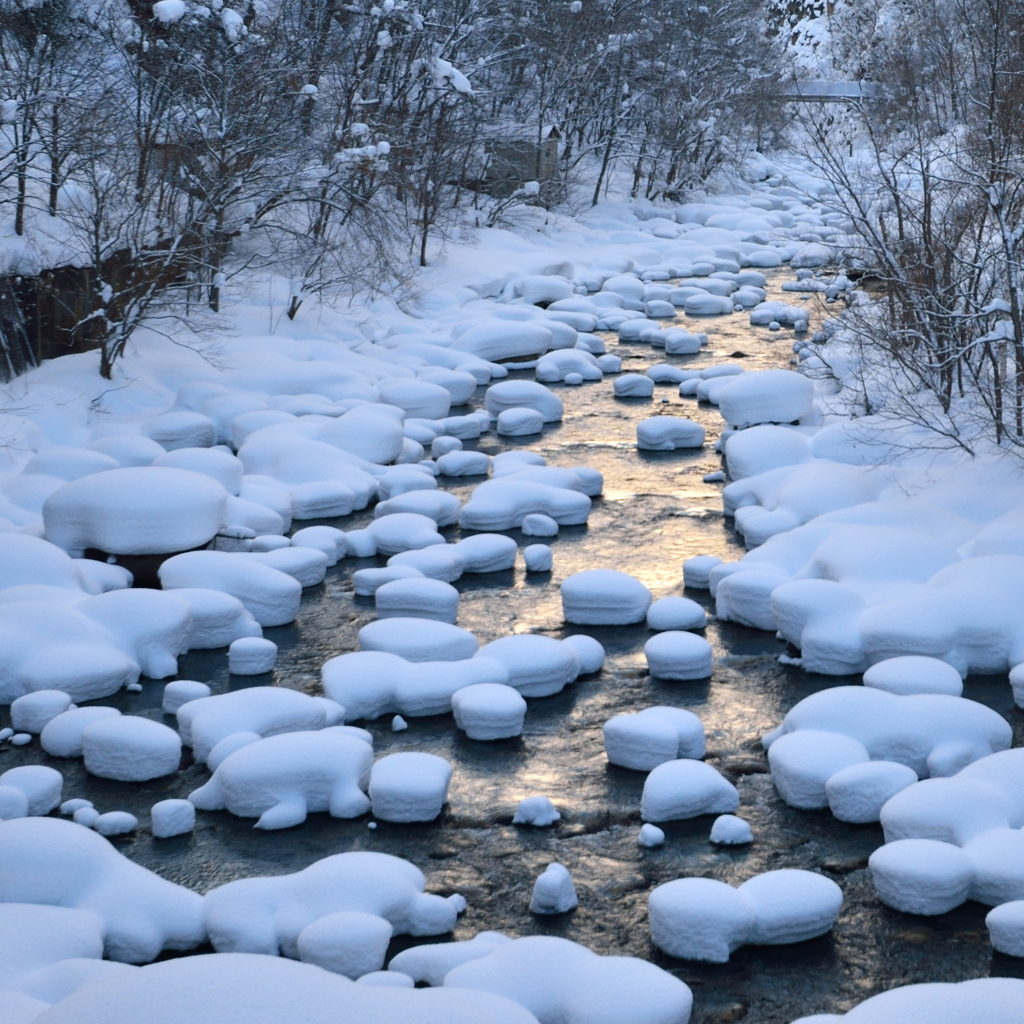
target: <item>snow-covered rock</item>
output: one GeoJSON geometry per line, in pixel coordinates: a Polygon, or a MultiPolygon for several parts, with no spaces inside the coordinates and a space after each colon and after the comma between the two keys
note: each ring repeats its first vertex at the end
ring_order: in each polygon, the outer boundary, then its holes
{"type": "Polygon", "coordinates": [[[461,660],[413,662],[394,654],[380,651],[363,651],[341,655],[324,663],[321,678],[326,695],[345,707],[347,720],[370,719],[397,712],[410,717],[444,714],[452,710],[452,697],[458,690],[475,685],[507,683],[509,675],[504,665],[489,657],[474,657],[461,660]]]}
{"type": "Polygon", "coordinates": [[[360,649],[364,651],[381,651],[398,655],[412,662],[439,661],[457,661],[473,657],[479,646],[476,637],[468,631],[449,623],[423,618],[394,617],[377,620],[361,628],[359,632],[360,649]]]}
{"type": "Polygon", "coordinates": [[[562,864],[551,863],[535,881],[529,907],[534,914],[559,914],[568,912],[578,905],[577,894],[569,872],[562,864]]]}
{"type": "Polygon", "coordinates": [[[705,639],[693,633],[676,630],[666,630],[655,635],[645,645],[644,651],[652,677],[671,680],[684,681],[708,678],[712,672],[712,647],[705,639]]]}
{"type": "Polygon", "coordinates": [[[0,823],[0,898],[3,902],[46,903],[89,911],[101,917],[105,955],[110,959],[130,963],[143,963],[155,958],[163,949],[184,950],[198,946],[205,938],[202,897],[183,887],[169,882],[122,856],[106,839],[91,830],[58,818],[24,818],[0,823]]]}
{"type": "Polygon", "coordinates": [[[192,747],[195,760],[204,764],[217,744],[236,734],[254,735],[258,738],[291,732],[317,730],[340,723],[344,719],[345,709],[330,699],[312,697],[298,691],[277,687],[251,687],[217,695],[190,700],[179,707],[177,717],[182,742],[192,747]]]}
{"type": "Polygon", "coordinates": [[[1010,746],[1011,728],[1000,715],[981,704],[958,697],[935,694],[900,696],[869,687],[836,687],[813,694],[794,706],[780,727],[764,737],[776,787],[786,803],[805,808],[828,806],[827,782],[836,772],[870,760],[898,762],[913,770],[921,778],[952,775],[973,761],[1010,746]]]}
{"type": "Polygon", "coordinates": [[[10,706],[11,725],[16,732],[42,733],[45,727],[50,721],[71,708],[72,702],[68,694],[59,690],[38,690],[15,699],[10,706]]]}
{"type": "Polygon", "coordinates": [[[158,573],[163,590],[201,588],[221,591],[238,599],[260,626],[283,625],[294,620],[301,600],[302,586],[295,578],[246,554],[204,550],[188,552],[174,556],[161,564],[158,573]]]}
{"type": "Polygon", "coordinates": [[[642,1024],[688,1024],[692,1003],[691,991],[682,981],[646,961],[630,957],[602,957],[569,940],[550,936],[530,936],[499,945],[490,952],[455,967],[444,977],[444,987],[480,990],[512,998],[543,1022],[571,1021],[575,1024],[604,1024],[610,1020],[642,1024]]]}
{"type": "Polygon", "coordinates": [[[579,525],[586,522],[591,510],[590,497],[578,491],[522,478],[516,475],[491,479],[478,486],[462,509],[461,520],[463,528],[482,531],[514,529],[520,527],[526,516],[532,514],[545,514],[561,525],[579,525]]]}
{"type": "Polygon", "coordinates": [[[655,381],[643,374],[627,373],[616,378],[613,383],[613,395],[618,398],[650,398],[653,394],[655,381]]]}
{"type": "Polygon", "coordinates": [[[2,817],[39,816],[48,814],[61,804],[63,781],[63,777],[59,771],[48,766],[40,765],[22,765],[9,769],[0,776],[0,786],[8,798],[15,795],[9,791],[16,791],[21,794],[22,799],[18,800],[18,814],[13,814],[10,807],[2,817]]]}
{"type": "Polygon", "coordinates": [[[681,759],[662,763],[653,769],[646,779],[643,791],[641,813],[643,820],[653,822],[688,819],[706,814],[733,813],[739,805],[739,797],[735,788],[713,767],[701,761],[689,759],[681,759]]]}
{"type": "Polygon", "coordinates": [[[550,572],[553,565],[553,553],[550,546],[542,544],[532,544],[523,549],[524,562],[528,572],[550,572]]]}
{"type": "Polygon", "coordinates": [[[690,419],[674,416],[663,415],[653,417],[640,421],[637,425],[637,446],[639,450],[668,451],[703,447],[705,439],[705,431],[703,426],[690,419]]]}
{"type": "Polygon", "coordinates": [[[549,389],[536,381],[508,380],[490,386],[485,394],[485,408],[492,418],[497,420],[503,411],[517,409],[529,409],[541,414],[544,423],[561,421],[564,411],[563,402],[549,389]]]}
{"type": "Polygon", "coordinates": [[[451,763],[433,754],[418,752],[401,752],[383,757],[373,765],[369,785],[369,791],[373,814],[381,820],[399,822],[430,821],[438,817],[446,800],[452,772],[451,763]]]}
{"type": "Polygon", "coordinates": [[[1017,957],[1024,957],[1024,900],[1015,900],[998,906],[988,913],[985,920],[993,949],[1006,955],[1017,957]]]}
{"type": "Polygon", "coordinates": [[[648,627],[656,631],[677,630],[690,630],[703,629],[706,624],[706,614],[702,606],[690,599],[676,596],[670,596],[653,601],[646,616],[648,627]]]}
{"type": "Polygon", "coordinates": [[[93,723],[108,718],[121,716],[121,712],[117,708],[98,706],[72,708],[55,717],[45,726],[40,735],[41,746],[50,755],[60,757],[79,757],[83,755],[82,736],[84,729],[93,723]]]}
{"type": "Polygon", "coordinates": [[[660,885],[650,893],[649,906],[652,940],[660,949],[679,958],[724,963],[735,949],[744,944],[777,945],[801,942],[823,934],[831,929],[842,906],[844,894],[837,884],[821,875],[803,870],[783,869],[754,876],[737,888],[707,878],[682,878],[660,885]]]}
{"type": "Polygon", "coordinates": [[[699,718],[691,712],[678,708],[663,706],[654,706],[635,713],[620,714],[606,722],[603,727],[604,743],[609,762],[624,767],[642,771],[650,771],[665,762],[683,758],[701,759],[705,752],[705,736],[703,726],[699,718]]]}
{"type": "Polygon", "coordinates": [[[467,734],[468,738],[476,740],[497,740],[521,735],[527,707],[526,701],[512,686],[495,683],[480,683],[459,689],[452,695],[451,702],[456,724],[467,734]]]}
{"type": "Polygon", "coordinates": [[[650,592],[639,580],[623,572],[606,569],[593,569],[576,573],[565,579],[561,585],[561,593],[565,622],[587,625],[624,625],[641,621],[647,613],[652,600],[650,592]]]}
{"type": "Polygon", "coordinates": [[[381,970],[393,932],[391,924],[379,916],[359,911],[341,911],[325,916],[309,924],[298,935],[297,945],[300,960],[355,980],[366,974],[381,970]]]}
{"type": "Polygon", "coordinates": [[[958,671],[946,662],[933,658],[918,656],[902,656],[878,662],[864,673],[864,685],[899,695],[922,693],[935,693],[961,697],[963,690],[963,681],[958,671]]]}
{"type": "Polygon", "coordinates": [[[408,578],[391,581],[381,586],[374,592],[378,618],[401,617],[425,618],[454,624],[457,618],[459,603],[459,592],[451,585],[436,579],[420,578],[408,578]]]}
{"type": "Polygon", "coordinates": [[[153,835],[157,838],[167,838],[190,833],[194,830],[196,815],[195,805],[188,800],[176,799],[167,799],[156,803],[151,808],[151,822],[153,835]]]}
{"type": "Polygon", "coordinates": [[[244,637],[233,641],[229,646],[229,673],[236,675],[257,675],[271,671],[276,661],[278,647],[272,641],[258,637],[244,637]]]}
{"type": "Polygon", "coordinates": [[[46,1012],[54,1024],[129,1024],[152,1017],[156,1006],[167,1021],[189,1020],[195,1024],[231,1024],[244,1018],[246,1024],[272,1024],[293,1016],[311,1024],[327,1024],[342,1015],[345,1019],[389,1024],[535,1024],[536,1018],[514,1002],[488,993],[441,989],[428,992],[358,983],[314,965],[250,954],[222,954],[179,958],[99,980],[72,993],[46,1012]]]}
{"type": "Polygon", "coordinates": [[[547,827],[561,819],[561,814],[549,798],[542,795],[527,797],[520,801],[513,819],[513,824],[521,824],[539,827],[547,827]]]}
{"type": "Polygon", "coordinates": [[[1016,1024],[1024,991],[1024,980],[986,977],[957,983],[934,983],[911,985],[895,988],[864,1001],[845,1014],[823,1014],[800,1018],[792,1024],[891,1024],[895,1021],[920,1022],[928,1024],[960,1024],[977,1021],[987,1024],[1016,1024]]]}
{"type": "Polygon", "coordinates": [[[726,814],[718,817],[713,823],[709,838],[712,843],[720,845],[746,845],[753,841],[752,831],[748,822],[741,818],[731,814],[726,814]]]}
{"type": "Polygon", "coordinates": [[[81,741],[85,767],[88,772],[101,778],[139,782],[162,777],[177,771],[181,757],[181,739],[175,731],[157,722],[134,715],[106,716],[89,724],[81,731],[81,741]]]}
{"type": "Polygon", "coordinates": [[[50,495],[42,508],[47,538],[67,551],[79,554],[89,547],[121,556],[185,551],[205,545],[216,535],[224,521],[228,494],[219,482],[204,474],[187,470],[163,467],[132,467],[91,474],[65,484],[50,495]]]}
{"type": "Polygon", "coordinates": [[[719,409],[726,422],[735,427],[742,428],[764,423],[790,423],[808,415],[811,411],[814,397],[814,386],[810,379],[801,374],[786,370],[748,371],[724,387],[717,395],[719,409]]]}
{"type": "Polygon", "coordinates": [[[575,645],[538,634],[517,634],[501,638],[485,645],[475,657],[482,659],[492,659],[502,665],[508,673],[507,683],[525,697],[549,696],[559,692],[576,679],[581,672],[581,661],[575,645]]]}
{"type": "Polygon", "coordinates": [[[189,701],[211,696],[211,690],[208,684],[192,680],[177,680],[165,685],[162,698],[162,709],[165,714],[176,714],[180,707],[189,701]]]}
{"type": "Polygon", "coordinates": [[[305,821],[308,813],[327,812],[338,818],[357,817],[369,810],[370,802],[366,795],[373,759],[372,747],[359,739],[333,727],[313,732],[290,732],[249,742],[220,761],[210,780],[189,795],[189,801],[202,810],[226,810],[238,816],[259,818],[255,827],[268,830],[292,827],[305,821]]]}

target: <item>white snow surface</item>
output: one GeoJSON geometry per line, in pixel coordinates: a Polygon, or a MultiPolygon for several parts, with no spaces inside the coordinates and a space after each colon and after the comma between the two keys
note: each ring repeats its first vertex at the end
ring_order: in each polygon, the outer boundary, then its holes
{"type": "Polygon", "coordinates": [[[122,856],[106,839],[87,828],[62,819],[34,817],[0,822],[0,903],[39,903],[90,911],[101,919],[105,957],[128,963],[145,963],[155,958],[163,949],[188,950],[200,944],[207,934],[203,921],[203,900],[198,894],[169,882],[122,856]]]}

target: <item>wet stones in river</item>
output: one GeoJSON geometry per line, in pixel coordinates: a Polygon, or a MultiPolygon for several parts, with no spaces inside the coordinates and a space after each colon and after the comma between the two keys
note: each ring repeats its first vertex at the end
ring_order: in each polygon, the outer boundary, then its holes
{"type": "Polygon", "coordinates": [[[708,878],[683,878],[654,888],[648,900],[653,944],[671,955],[684,959],[724,963],[735,949],[744,944],[778,945],[802,942],[823,934],[831,929],[842,906],[844,894],[837,884],[822,875],[802,870],[784,869],[755,876],[737,888],[708,878]]]}

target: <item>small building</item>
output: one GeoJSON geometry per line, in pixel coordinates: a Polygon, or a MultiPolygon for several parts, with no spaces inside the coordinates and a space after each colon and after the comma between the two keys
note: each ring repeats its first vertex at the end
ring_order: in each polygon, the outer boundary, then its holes
{"type": "Polygon", "coordinates": [[[558,178],[558,165],[562,135],[555,126],[545,126],[539,139],[492,140],[485,144],[488,158],[483,190],[497,197],[510,195],[528,182],[542,183],[558,178]]]}

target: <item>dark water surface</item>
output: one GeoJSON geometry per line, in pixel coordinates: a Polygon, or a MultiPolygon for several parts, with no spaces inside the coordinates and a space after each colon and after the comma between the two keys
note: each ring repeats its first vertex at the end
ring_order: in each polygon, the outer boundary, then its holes
{"type": "MultiPolygon", "coordinates": [[[[299,870],[321,857],[349,850],[375,850],[409,858],[425,872],[430,891],[464,894],[469,905],[453,937],[466,940],[481,930],[566,936],[601,953],[645,957],[681,977],[694,990],[694,1024],[783,1024],[811,1013],[842,1012],[868,996],[900,984],[1024,973],[1018,961],[992,953],[984,923],[986,908],[972,903],[940,918],[917,918],[890,910],[877,901],[865,864],[882,839],[880,827],[843,825],[826,812],[794,811],[776,797],[759,740],[798,700],[820,688],[860,680],[809,675],[776,662],[784,646],[770,634],[711,620],[705,633],[716,654],[712,679],[696,683],[652,682],[643,655],[647,627],[601,628],[564,627],[558,584],[578,570],[609,566],[635,574],[658,596],[683,593],[681,560],[698,553],[739,559],[744,548],[721,513],[720,484],[703,484],[702,475],[722,467],[711,446],[723,424],[716,410],[659,385],[652,400],[614,400],[608,378],[576,388],[553,386],[566,405],[565,419],[528,445],[556,466],[589,465],[604,472],[606,486],[585,527],[565,527],[554,541],[554,572],[527,576],[523,570],[462,577],[459,622],[485,643],[514,632],[591,633],[607,648],[605,668],[553,697],[530,700],[522,738],[494,743],[472,742],[456,729],[451,715],[410,720],[407,732],[391,732],[390,716],[370,724],[378,753],[424,749],[449,759],[454,767],[449,804],[436,823],[412,825],[335,820],[321,813],[297,828],[264,834],[226,813],[200,813],[194,835],[155,841],[147,831],[149,808],[156,800],[186,796],[209,776],[187,756],[180,774],[141,785],[103,781],[87,775],[80,762],[49,758],[37,746],[0,748],[0,771],[21,763],[48,763],[65,773],[65,797],[86,796],[101,810],[128,810],[140,818],[138,834],[112,840],[128,856],[170,879],[203,891],[234,878],[299,870]],[[845,904],[832,934],[797,946],[741,948],[725,966],[676,961],[651,946],[646,901],[652,887],[680,876],[707,876],[737,884],[757,873],[785,866],[822,871],[844,888],[845,904]],[[708,760],[736,784],[756,842],[734,850],[709,844],[710,817],[665,826],[667,841],[662,848],[642,849],[636,842],[644,775],[607,764],[601,728],[612,715],[657,704],[682,706],[700,715],[708,735],[708,760]],[[635,423],[660,411],[689,416],[705,424],[709,443],[698,452],[638,453],[635,447],[635,423]],[[580,903],[569,915],[540,919],[526,909],[535,877],[553,860],[570,868],[580,903]],[[510,824],[519,799],[538,793],[552,798],[563,819],[548,830],[510,824]]],[[[225,652],[196,652],[179,659],[179,677],[208,681],[216,692],[270,683],[319,693],[319,667],[330,657],[357,649],[357,629],[374,619],[373,601],[353,596],[351,573],[385,559],[346,560],[330,572],[324,585],[306,590],[297,622],[264,632],[281,647],[276,670],[266,677],[229,677],[225,652]]],[[[631,372],[661,361],[704,367],[742,351],[750,369],[789,365],[792,333],[751,328],[744,313],[732,317],[681,321],[688,329],[708,331],[712,345],[699,356],[669,358],[645,345],[607,343],[631,372]]],[[[1005,676],[969,679],[964,694],[992,706],[1014,724],[1017,745],[1024,739],[1024,713],[1015,709],[1005,676]]],[[[144,681],[143,691],[98,701],[174,724],[159,711],[164,682],[144,681]]],[[[480,479],[441,479],[440,484],[465,499],[480,479]]],[[[492,454],[516,446],[487,433],[475,446],[492,454]]],[[[371,510],[332,523],[348,530],[366,524],[371,510]]],[[[714,610],[705,591],[688,595],[714,610]]],[[[412,942],[404,936],[393,943],[392,954],[412,942]]],[[[778,271],[773,286],[793,275],[778,271]]]]}

